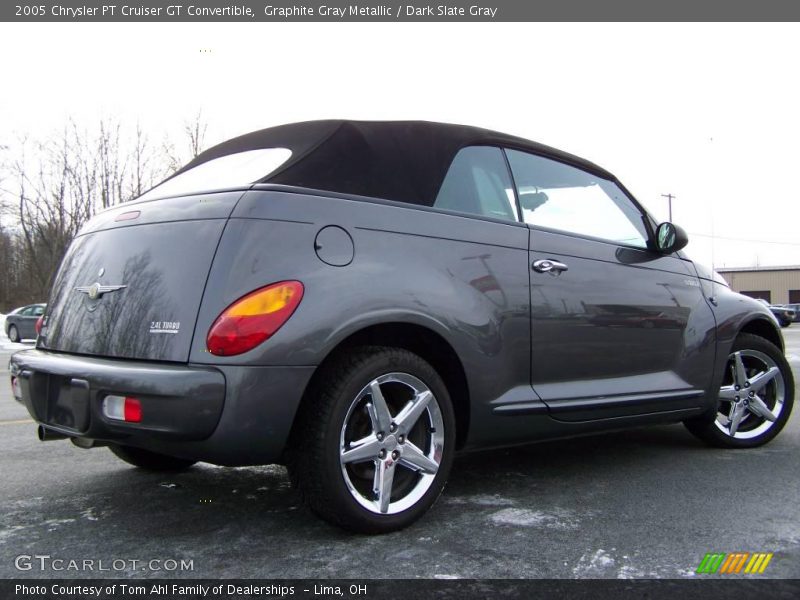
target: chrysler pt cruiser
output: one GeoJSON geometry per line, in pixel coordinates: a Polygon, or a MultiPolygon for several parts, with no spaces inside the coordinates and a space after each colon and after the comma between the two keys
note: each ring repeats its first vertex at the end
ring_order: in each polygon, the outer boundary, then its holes
{"type": "Polygon", "coordinates": [[[691,261],[682,251],[688,238],[680,226],[656,222],[611,173],[581,158],[523,139],[477,128],[422,122],[317,121],[281,126],[245,135],[214,147],[141,197],[97,215],[76,236],[58,272],[35,348],[14,354],[11,368],[13,392],[38,423],[41,440],[67,439],[82,447],[106,446],[124,461],[145,469],[179,470],[201,461],[224,465],[284,464],[313,512],[350,530],[377,533],[403,528],[426,512],[443,490],[455,453],[649,424],[681,422],[708,444],[733,449],[760,446],[779,434],[792,410],[794,386],[779,327],[764,305],[731,291],[721,278],[691,261]]]}

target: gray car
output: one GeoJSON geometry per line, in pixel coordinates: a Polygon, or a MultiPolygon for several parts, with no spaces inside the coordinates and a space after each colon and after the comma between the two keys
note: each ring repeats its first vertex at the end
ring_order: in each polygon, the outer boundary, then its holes
{"type": "Polygon", "coordinates": [[[36,348],[12,356],[13,390],[37,422],[41,440],[68,439],[80,447],[108,446],[120,459],[151,470],[183,469],[200,460],[222,465],[284,464],[312,510],[329,521],[352,530],[377,533],[400,529],[422,516],[443,490],[455,453],[650,424],[682,422],[702,440],[722,448],[748,448],[767,443],[785,426],[793,404],[794,384],[781,333],[766,307],[729,289],[722,278],[691,261],[682,251],[688,237],[677,225],[656,222],[612,174],[581,158],[520,138],[476,128],[420,122],[317,121],[271,128],[233,139],[203,153],[181,171],[134,202],[106,210],[87,224],[73,242],[56,278],[36,348]]]}
{"type": "Polygon", "coordinates": [[[5,323],[5,332],[11,342],[18,342],[24,339],[32,339],[37,337],[36,324],[39,319],[44,313],[46,306],[45,304],[31,304],[14,310],[6,316],[5,323]]]}
{"type": "Polygon", "coordinates": [[[800,303],[788,303],[790,304],[783,305],[788,309],[794,311],[794,322],[800,321],[800,303]]]}
{"type": "Polygon", "coordinates": [[[793,321],[794,322],[796,315],[794,309],[786,305],[774,305],[764,299],[758,298],[757,300],[766,306],[773,314],[778,321],[781,327],[789,327],[793,321]]]}

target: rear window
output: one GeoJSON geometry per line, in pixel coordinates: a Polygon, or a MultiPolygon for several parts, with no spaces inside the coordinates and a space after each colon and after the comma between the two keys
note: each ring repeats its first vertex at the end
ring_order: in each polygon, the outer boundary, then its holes
{"type": "Polygon", "coordinates": [[[252,150],[230,154],[206,161],[163,182],[142,195],[138,199],[147,200],[170,196],[184,195],[212,190],[246,186],[262,180],[286,162],[292,155],[291,149],[283,148],[269,148],[252,150]]]}

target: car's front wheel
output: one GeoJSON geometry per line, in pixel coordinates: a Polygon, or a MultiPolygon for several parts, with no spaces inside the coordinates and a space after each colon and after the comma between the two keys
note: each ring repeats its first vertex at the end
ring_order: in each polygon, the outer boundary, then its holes
{"type": "Polygon", "coordinates": [[[8,336],[10,341],[16,343],[20,341],[19,331],[15,325],[10,325],[8,331],[8,336]]]}
{"type": "Polygon", "coordinates": [[[684,422],[688,429],[699,438],[717,447],[732,448],[747,448],[763,445],[775,437],[785,425],[791,413],[794,397],[794,381],[791,369],[782,352],[775,345],[763,338],[749,334],[742,334],[736,340],[727,361],[719,394],[716,414],[703,418],[684,422]]]}
{"type": "Polygon", "coordinates": [[[109,448],[113,454],[124,461],[132,465],[146,470],[160,472],[171,472],[186,470],[196,462],[169,456],[130,446],[116,445],[110,445],[109,448]]]}
{"type": "Polygon", "coordinates": [[[324,368],[302,409],[293,439],[289,464],[292,477],[312,510],[328,521],[350,530],[365,533],[382,533],[400,529],[412,523],[429,509],[443,489],[452,463],[455,441],[455,418],[447,389],[437,372],[419,356],[402,349],[379,347],[364,347],[355,350],[324,368]]]}

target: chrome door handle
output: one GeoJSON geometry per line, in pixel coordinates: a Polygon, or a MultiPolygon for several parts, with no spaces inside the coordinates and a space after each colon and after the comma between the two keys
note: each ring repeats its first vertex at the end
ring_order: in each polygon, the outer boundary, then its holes
{"type": "Polygon", "coordinates": [[[555,275],[568,270],[568,266],[561,262],[549,259],[541,259],[536,261],[532,265],[532,269],[537,272],[542,273],[550,273],[555,275]]]}

